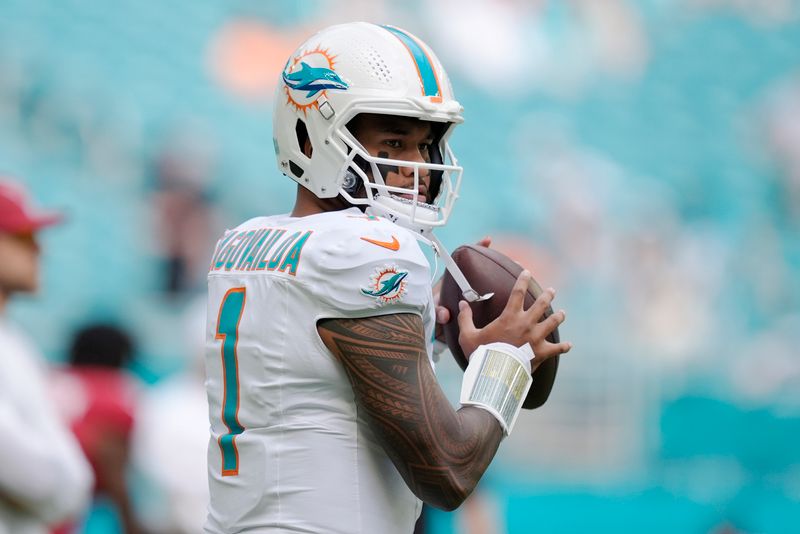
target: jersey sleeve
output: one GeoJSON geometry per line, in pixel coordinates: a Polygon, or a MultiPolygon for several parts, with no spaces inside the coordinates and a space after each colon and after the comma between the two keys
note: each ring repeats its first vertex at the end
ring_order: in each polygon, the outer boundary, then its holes
{"type": "Polygon", "coordinates": [[[430,267],[415,237],[410,232],[387,221],[359,221],[323,233],[317,241],[318,245],[313,251],[314,259],[308,282],[309,289],[321,307],[320,318],[352,318],[395,313],[415,313],[423,316],[431,310],[431,278],[430,267]]]}

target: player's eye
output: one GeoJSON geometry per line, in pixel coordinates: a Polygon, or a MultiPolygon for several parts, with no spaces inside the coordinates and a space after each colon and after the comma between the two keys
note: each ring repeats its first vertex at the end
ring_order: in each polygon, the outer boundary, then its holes
{"type": "Polygon", "coordinates": [[[426,162],[430,162],[431,143],[421,143],[417,146],[420,154],[426,162]]]}
{"type": "Polygon", "coordinates": [[[399,149],[402,147],[402,143],[400,140],[396,139],[388,139],[384,141],[385,145],[395,149],[399,149]]]}

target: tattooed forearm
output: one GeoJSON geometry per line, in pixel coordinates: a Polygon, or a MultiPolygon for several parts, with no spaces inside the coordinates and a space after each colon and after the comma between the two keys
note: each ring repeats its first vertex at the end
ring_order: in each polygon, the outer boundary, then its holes
{"type": "Polygon", "coordinates": [[[408,485],[420,499],[434,506],[448,510],[456,508],[472,491],[493,457],[502,437],[502,432],[495,418],[484,410],[468,407],[455,411],[441,390],[429,363],[424,340],[424,331],[420,317],[412,314],[397,314],[361,319],[338,319],[321,321],[317,327],[322,339],[343,365],[352,384],[357,403],[368,415],[373,430],[408,485]]]}

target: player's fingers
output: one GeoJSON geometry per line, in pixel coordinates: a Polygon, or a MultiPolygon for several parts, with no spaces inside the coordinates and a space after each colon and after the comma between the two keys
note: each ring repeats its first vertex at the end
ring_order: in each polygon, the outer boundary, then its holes
{"type": "Polygon", "coordinates": [[[451,319],[449,310],[443,306],[436,306],[436,323],[440,325],[447,324],[451,319]]]}
{"type": "Polygon", "coordinates": [[[435,340],[445,343],[446,343],[446,339],[444,329],[441,324],[436,324],[435,328],[434,329],[434,336],[435,340]]]}
{"type": "Polygon", "coordinates": [[[522,310],[525,296],[531,276],[530,272],[527,270],[523,270],[517,279],[511,291],[505,310],[515,311],[522,310]]]}
{"type": "Polygon", "coordinates": [[[537,359],[541,362],[554,356],[564,354],[568,352],[572,349],[573,345],[571,342],[563,342],[556,344],[548,343],[543,346],[539,346],[535,352],[535,360],[537,359]]]}
{"type": "Polygon", "coordinates": [[[489,236],[486,236],[480,240],[476,243],[480,246],[487,247],[487,248],[491,246],[492,238],[489,236]]]}
{"type": "Polygon", "coordinates": [[[555,355],[566,354],[572,349],[573,345],[571,342],[563,342],[556,344],[551,344],[550,351],[555,355]]]}
{"type": "Polygon", "coordinates": [[[565,321],[566,317],[566,312],[563,310],[559,310],[549,316],[544,320],[537,324],[537,329],[545,336],[552,332],[560,325],[565,321]]]}
{"type": "Polygon", "coordinates": [[[448,323],[450,320],[450,314],[449,310],[445,307],[441,306],[436,306],[435,332],[434,336],[436,340],[444,342],[445,341],[445,337],[443,325],[448,323]]]}
{"type": "Polygon", "coordinates": [[[550,305],[555,296],[555,289],[551,288],[546,288],[527,311],[537,322],[542,317],[544,313],[550,305]]]}

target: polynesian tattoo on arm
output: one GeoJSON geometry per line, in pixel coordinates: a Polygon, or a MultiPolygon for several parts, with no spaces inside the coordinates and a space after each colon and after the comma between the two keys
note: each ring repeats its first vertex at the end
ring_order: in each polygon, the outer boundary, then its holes
{"type": "Polygon", "coordinates": [[[342,364],[352,385],[357,404],[367,415],[371,428],[411,490],[422,500],[433,506],[449,510],[457,508],[472,491],[494,456],[502,438],[502,430],[496,419],[486,411],[476,407],[463,407],[456,412],[441,390],[428,359],[422,322],[419,316],[411,314],[394,314],[360,319],[335,319],[319,321],[318,328],[321,338],[342,364]]]}

